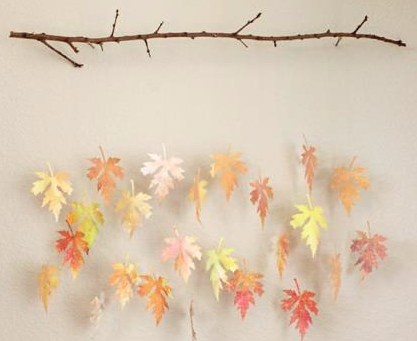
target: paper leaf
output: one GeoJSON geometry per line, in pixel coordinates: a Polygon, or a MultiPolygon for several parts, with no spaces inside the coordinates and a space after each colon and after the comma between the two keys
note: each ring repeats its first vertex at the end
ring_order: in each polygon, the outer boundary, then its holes
{"type": "Polygon", "coordinates": [[[161,320],[163,315],[169,307],[168,305],[167,298],[172,298],[171,292],[171,288],[167,285],[167,280],[161,277],[155,278],[154,276],[146,275],[142,275],[141,278],[144,282],[138,286],[138,295],[142,297],[147,296],[147,300],[146,309],[148,310],[152,307],[153,315],[157,325],[159,324],[161,320]]]}
{"type": "Polygon", "coordinates": [[[340,253],[333,255],[330,260],[331,268],[331,280],[334,300],[338,300],[337,299],[341,284],[341,276],[342,268],[340,260],[340,253]]]}
{"type": "Polygon", "coordinates": [[[79,231],[73,233],[71,227],[69,231],[65,230],[57,231],[62,237],[56,241],[56,249],[59,253],[64,252],[64,256],[62,264],[68,263],[74,279],[77,278],[80,269],[84,261],[82,254],[82,252],[88,253],[89,250],[87,242],[84,239],[84,234],[79,231]]]}
{"type": "Polygon", "coordinates": [[[277,240],[276,252],[277,260],[277,268],[280,279],[282,278],[282,275],[284,270],[286,266],[287,258],[289,250],[289,246],[288,235],[285,231],[277,240]]]}
{"type": "Polygon", "coordinates": [[[228,279],[227,272],[229,271],[233,272],[238,269],[238,266],[235,258],[231,257],[231,255],[234,251],[234,249],[228,248],[222,248],[223,240],[224,239],[220,239],[217,249],[212,249],[207,251],[206,271],[210,271],[210,280],[212,284],[213,291],[217,301],[219,301],[219,294],[221,289],[223,289],[223,284],[227,283],[228,279]]]}
{"type": "Polygon", "coordinates": [[[122,217],[122,223],[125,229],[129,232],[131,237],[138,226],[142,225],[143,218],[148,219],[152,214],[152,207],[148,202],[152,197],[142,192],[135,194],[134,185],[133,180],[131,180],[132,187],[131,192],[124,190],[122,192],[122,197],[117,202],[115,206],[115,212],[118,213],[123,212],[122,217]]]}
{"type": "Polygon", "coordinates": [[[99,208],[100,204],[95,202],[87,203],[76,202],[72,202],[70,205],[73,209],[68,213],[66,221],[71,225],[78,224],[78,231],[82,232],[84,235],[83,239],[87,242],[89,249],[93,245],[99,228],[104,222],[104,218],[102,213],[99,208]]]}
{"type": "Polygon", "coordinates": [[[38,276],[38,280],[39,294],[41,298],[45,312],[48,312],[48,308],[49,298],[53,290],[57,288],[59,284],[59,276],[60,274],[59,267],[55,266],[50,266],[44,265],[41,269],[38,276]]]}
{"type": "Polygon", "coordinates": [[[92,308],[90,315],[90,323],[97,327],[102,316],[105,306],[105,296],[104,292],[100,292],[99,296],[95,296],[91,302],[92,308]]]}
{"type": "Polygon", "coordinates": [[[306,239],[306,245],[310,247],[313,257],[314,257],[318,247],[320,236],[320,227],[327,230],[327,223],[323,215],[323,211],[321,207],[312,205],[309,194],[307,196],[308,205],[297,205],[295,206],[300,213],[294,214],[290,223],[291,226],[295,229],[299,227],[303,227],[301,235],[301,239],[306,239]]]}
{"type": "Polygon", "coordinates": [[[317,166],[317,158],[315,154],[316,148],[312,146],[309,146],[303,145],[303,152],[301,156],[302,158],[302,164],[304,165],[305,169],[305,178],[309,188],[310,193],[311,192],[314,180],[315,174],[315,169],[317,166]]]}
{"type": "Polygon", "coordinates": [[[191,270],[195,270],[195,266],[193,258],[200,260],[202,255],[201,251],[201,247],[196,243],[196,238],[188,236],[182,237],[179,234],[177,229],[175,227],[176,237],[172,238],[166,238],[164,241],[168,246],[163,249],[162,254],[162,261],[165,262],[168,260],[174,260],[174,266],[175,270],[183,279],[187,283],[191,274],[191,270]]]}
{"type": "Polygon", "coordinates": [[[265,219],[269,211],[268,199],[273,199],[273,189],[268,184],[269,178],[268,177],[261,179],[255,180],[249,184],[254,189],[250,193],[250,199],[254,206],[258,202],[257,212],[260,217],[262,226],[264,227],[265,219]]]}
{"type": "Polygon", "coordinates": [[[255,293],[260,297],[263,293],[263,284],[259,281],[264,277],[259,273],[246,271],[244,263],[244,269],[234,271],[233,278],[229,279],[227,283],[226,289],[230,292],[235,292],[234,302],[241,314],[242,321],[245,317],[250,304],[255,305],[255,293]]]}
{"type": "Polygon", "coordinates": [[[122,309],[123,309],[132,296],[134,291],[135,287],[139,281],[139,276],[137,270],[138,264],[126,262],[127,263],[115,263],[112,265],[113,271],[109,279],[110,286],[117,286],[115,293],[119,300],[122,309]]]}
{"type": "Polygon", "coordinates": [[[65,194],[70,195],[73,191],[71,183],[68,181],[69,175],[66,173],[61,171],[54,174],[51,167],[48,162],[49,173],[45,172],[38,172],[34,173],[41,179],[34,182],[32,187],[31,192],[36,196],[43,193],[44,195],[43,199],[42,206],[49,205],[49,209],[53,214],[57,222],[62,208],[63,204],[66,204],[65,194]]]}
{"type": "Polygon", "coordinates": [[[309,291],[305,291],[301,292],[299,288],[298,281],[294,279],[296,286],[296,290],[284,290],[284,294],[288,297],[281,300],[281,307],[283,311],[288,311],[292,310],[290,321],[290,325],[296,321],[296,328],[299,332],[302,340],[303,339],[310,324],[312,324],[312,320],[310,312],[318,316],[318,309],[317,304],[314,299],[315,293],[309,291]]]}
{"type": "Polygon", "coordinates": [[[207,192],[206,188],[208,184],[209,183],[205,180],[201,180],[200,177],[200,169],[194,178],[194,180],[193,185],[189,192],[188,197],[190,200],[194,200],[195,202],[195,211],[197,219],[201,225],[201,202],[205,199],[207,192]]]}
{"type": "Polygon", "coordinates": [[[156,154],[148,154],[152,161],[145,162],[143,167],[141,169],[142,174],[145,176],[149,175],[153,175],[149,188],[155,188],[155,194],[160,202],[169,194],[170,190],[174,190],[174,180],[180,181],[184,179],[183,175],[184,171],[180,166],[183,162],[183,160],[177,157],[173,157],[167,158],[166,153],[165,147],[163,144],[163,156],[156,154]]]}
{"type": "Polygon", "coordinates": [[[224,190],[226,195],[226,199],[229,200],[231,195],[238,183],[237,179],[238,179],[239,174],[245,174],[247,170],[246,164],[240,160],[241,152],[228,153],[228,154],[224,154],[218,153],[211,155],[213,162],[211,165],[211,169],[210,173],[212,178],[220,174],[221,184],[224,190]]]}
{"type": "Polygon", "coordinates": [[[97,189],[103,198],[105,204],[109,204],[114,191],[116,186],[115,178],[123,179],[124,175],[124,170],[118,164],[121,159],[113,157],[105,158],[103,151],[100,146],[101,158],[92,158],[88,160],[94,165],[88,169],[87,175],[90,180],[97,179],[97,189]]]}
{"type": "Polygon", "coordinates": [[[354,157],[351,163],[348,168],[343,167],[339,167],[335,168],[331,184],[331,188],[338,192],[338,196],[344,206],[346,211],[349,216],[354,204],[360,197],[359,190],[364,189],[366,190],[370,188],[370,183],[367,177],[362,174],[367,169],[362,167],[352,167],[357,157],[354,157]]]}
{"type": "Polygon", "coordinates": [[[383,260],[387,255],[387,249],[385,245],[386,237],[382,235],[376,234],[372,235],[369,231],[356,231],[359,238],[352,240],[351,249],[352,253],[358,253],[359,256],[355,264],[355,265],[360,265],[360,269],[362,273],[362,279],[365,279],[373,270],[377,269],[379,260],[383,260]]]}

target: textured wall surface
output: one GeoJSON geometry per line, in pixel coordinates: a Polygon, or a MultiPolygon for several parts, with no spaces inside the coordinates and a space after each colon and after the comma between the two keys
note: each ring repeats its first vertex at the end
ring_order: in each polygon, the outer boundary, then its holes
{"type": "Polygon", "coordinates": [[[288,326],[289,316],[278,309],[283,287],[293,286],[292,278],[297,277],[303,287],[316,291],[320,312],[305,340],[415,340],[417,335],[415,289],[417,285],[416,173],[417,31],[416,1],[343,1],[337,0],[300,1],[194,0],[156,1],[126,0],[118,3],[108,0],[40,1],[4,0],[0,1],[0,192],[0,340],[86,340],[91,336],[96,340],[190,340],[187,311],[190,298],[194,298],[198,340],[297,340],[297,331],[288,326]],[[62,219],[57,225],[51,216],[29,192],[35,171],[44,169],[47,160],[57,169],[70,171],[76,192],[71,199],[80,199],[83,192],[98,200],[94,185],[85,176],[89,157],[97,155],[100,143],[109,155],[120,156],[128,175],[120,186],[128,186],[131,177],[143,191],[150,183],[138,171],[150,152],[160,152],[162,143],[166,143],[168,152],[185,159],[186,178],[156,210],[153,217],[130,240],[110,208],[105,208],[106,223],[77,280],[73,282],[68,271],[63,273],[61,286],[53,294],[48,315],[44,314],[37,292],[36,276],[41,264],[61,261],[54,249],[56,230],[63,227],[62,219]],[[39,43],[7,39],[9,30],[98,35],[110,33],[116,5],[122,10],[117,33],[151,31],[164,19],[164,30],[205,29],[232,31],[260,11],[265,15],[248,30],[254,33],[298,33],[330,29],[353,30],[366,13],[371,18],[362,30],[404,39],[410,47],[399,48],[370,41],[343,40],[337,49],[332,40],[291,43],[277,47],[252,42],[247,50],[239,42],[215,40],[150,41],[153,57],[149,59],[141,42],[106,46],[104,52],[84,46],[76,58],[86,64],[82,70],[72,68],[39,43]],[[250,267],[265,274],[265,292],[243,324],[230,296],[224,295],[217,304],[201,263],[185,287],[170,265],[159,262],[164,237],[172,234],[171,225],[177,224],[183,233],[196,235],[204,248],[212,248],[222,235],[227,245],[235,248],[237,257],[246,257],[250,267]],[[313,260],[296,232],[292,232],[289,266],[281,282],[276,275],[272,239],[288,228],[293,205],[304,202],[306,189],[298,157],[304,133],[318,148],[320,161],[313,201],[323,206],[329,222],[329,230],[323,234],[317,257],[313,260]],[[170,279],[175,297],[159,328],[145,309],[145,301],[135,298],[121,311],[107,284],[112,262],[123,261],[127,252],[143,271],[153,270],[170,279]],[[209,185],[209,197],[203,208],[204,228],[196,224],[192,204],[184,199],[198,165],[207,173],[211,152],[226,151],[229,145],[241,152],[250,169],[228,205],[216,181],[209,185]],[[346,165],[354,154],[359,156],[358,163],[368,167],[372,185],[349,219],[328,186],[332,167],[346,165]],[[348,250],[355,229],[363,229],[368,219],[374,231],[388,236],[388,259],[363,283],[348,250]],[[270,175],[276,196],[263,232],[254,208],[249,202],[249,181],[259,174],[270,175]],[[338,302],[332,302],[328,271],[328,256],[336,250],[342,252],[343,283],[338,302]],[[102,289],[110,296],[100,328],[96,332],[88,326],[89,301],[102,289]]]}

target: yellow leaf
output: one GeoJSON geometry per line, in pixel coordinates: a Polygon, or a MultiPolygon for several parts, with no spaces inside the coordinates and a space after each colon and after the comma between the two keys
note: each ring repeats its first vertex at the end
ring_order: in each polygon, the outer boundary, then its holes
{"type": "Polygon", "coordinates": [[[110,277],[109,282],[110,285],[113,286],[117,285],[116,294],[118,296],[121,306],[122,310],[128,301],[129,301],[133,294],[134,289],[139,280],[139,276],[137,270],[138,264],[126,262],[125,264],[121,263],[117,263],[113,264],[113,271],[110,277]]]}
{"type": "Polygon", "coordinates": [[[246,164],[240,160],[241,153],[238,152],[230,153],[226,154],[217,153],[210,156],[214,161],[212,164],[210,173],[213,179],[217,174],[221,174],[221,182],[222,186],[225,191],[227,200],[231,199],[230,198],[231,194],[237,185],[237,179],[239,174],[245,174],[247,170],[246,164]]]}
{"type": "Polygon", "coordinates": [[[123,212],[122,219],[122,223],[125,228],[130,234],[132,236],[137,227],[142,224],[143,217],[148,218],[152,215],[152,208],[147,201],[151,199],[151,196],[141,192],[135,195],[134,187],[134,183],[132,179],[131,181],[132,187],[130,192],[123,190],[122,193],[122,197],[117,202],[115,206],[115,212],[118,213],[123,212]]]}
{"type": "Polygon", "coordinates": [[[49,311],[48,310],[48,305],[49,297],[54,289],[58,287],[59,283],[59,268],[56,266],[46,266],[46,265],[41,268],[38,278],[39,293],[42,300],[45,312],[49,311]]]}
{"type": "Polygon", "coordinates": [[[53,214],[57,222],[63,205],[67,203],[64,194],[70,195],[73,191],[71,184],[68,180],[69,176],[66,172],[58,172],[54,174],[49,163],[48,162],[49,173],[43,172],[38,172],[34,173],[41,179],[34,182],[31,191],[35,196],[42,193],[44,194],[43,202],[42,203],[42,207],[49,204],[49,209],[53,214]]]}
{"type": "Polygon", "coordinates": [[[303,227],[301,235],[302,239],[306,239],[306,245],[310,247],[313,257],[314,257],[318,247],[320,236],[320,227],[327,230],[327,223],[323,215],[323,211],[321,207],[312,205],[309,194],[307,196],[308,205],[297,205],[295,206],[300,213],[294,214],[290,223],[291,226],[295,229],[299,227],[303,227]]]}
{"type": "Polygon", "coordinates": [[[201,180],[200,177],[200,169],[197,174],[194,178],[194,182],[192,187],[189,192],[188,197],[190,200],[194,200],[195,202],[195,211],[197,219],[201,225],[201,202],[205,199],[207,192],[206,188],[208,184],[209,183],[205,180],[201,180]]]}

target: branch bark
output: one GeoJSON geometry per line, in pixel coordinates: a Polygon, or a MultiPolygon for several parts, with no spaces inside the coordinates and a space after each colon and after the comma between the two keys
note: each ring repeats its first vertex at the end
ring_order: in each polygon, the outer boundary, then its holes
{"type": "Polygon", "coordinates": [[[336,47],[342,38],[361,39],[372,40],[405,48],[406,44],[401,40],[397,40],[379,35],[368,33],[358,33],[359,30],[368,19],[367,15],[353,32],[333,32],[329,30],[324,32],[300,34],[288,35],[264,35],[242,34],[243,30],[260,18],[261,13],[259,13],[252,19],[248,21],[241,27],[237,30],[233,32],[210,32],[206,31],[188,32],[160,32],[163,22],[158,27],[154,32],[149,33],[118,36],[114,36],[119,13],[117,9],[110,36],[101,37],[69,36],[57,35],[42,33],[16,32],[14,31],[10,32],[10,38],[15,38],[39,41],[63,58],[69,62],[75,67],[81,67],[83,64],[78,63],[48,43],[49,42],[57,42],[69,45],[74,52],[78,52],[78,48],[74,44],[86,44],[90,46],[98,45],[103,50],[103,44],[112,43],[117,43],[129,41],[143,41],[145,45],[147,54],[151,57],[151,55],[148,42],[153,39],[163,39],[186,38],[192,39],[199,38],[216,38],[231,39],[239,41],[246,47],[248,47],[245,41],[271,42],[276,47],[278,42],[299,41],[312,39],[331,38],[337,38],[336,47]]]}

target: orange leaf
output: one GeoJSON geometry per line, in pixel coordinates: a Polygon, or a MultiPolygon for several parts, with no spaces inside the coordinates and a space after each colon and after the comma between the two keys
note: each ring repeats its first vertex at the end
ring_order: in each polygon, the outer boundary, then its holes
{"type": "Polygon", "coordinates": [[[217,174],[221,174],[221,182],[222,186],[225,191],[227,200],[231,199],[230,198],[231,194],[237,185],[237,179],[239,174],[245,174],[247,170],[246,164],[240,160],[241,153],[237,152],[225,154],[217,153],[210,156],[214,161],[211,165],[211,169],[210,173],[213,179],[217,174]]]}
{"type": "Polygon", "coordinates": [[[83,250],[87,255],[89,250],[87,242],[83,239],[84,233],[78,231],[74,234],[72,230],[69,231],[63,230],[58,232],[62,238],[56,241],[56,249],[59,253],[61,252],[65,252],[63,263],[64,264],[68,262],[74,279],[78,276],[79,271],[84,261],[82,254],[83,250]]]}
{"type": "Polygon", "coordinates": [[[263,285],[260,281],[264,276],[260,274],[255,272],[247,272],[245,268],[244,270],[236,270],[234,273],[234,277],[228,280],[226,289],[230,292],[235,292],[234,304],[236,305],[241,314],[242,321],[245,317],[250,304],[255,305],[254,294],[256,294],[260,297],[263,293],[263,285]]]}
{"type": "Polygon", "coordinates": [[[337,299],[341,284],[341,277],[342,267],[340,261],[340,253],[333,255],[330,260],[331,266],[331,279],[333,291],[334,300],[336,300],[337,299]]]}
{"type": "Polygon", "coordinates": [[[253,205],[258,202],[257,212],[261,219],[261,223],[264,227],[265,219],[269,211],[268,203],[268,199],[273,199],[273,192],[272,187],[268,186],[269,177],[254,181],[250,183],[250,186],[254,188],[250,193],[250,199],[253,205]]]}
{"type": "Polygon", "coordinates": [[[284,270],[286,266],[287,258],[289,250],[288,244],[289,244],[288,238],[288,234],[285,232],[280,235],[277,241],[277,268],[279,275],[280,279],[282,276],[284,270]]]}
{"type": "Polygon", "coordinates": [[[282,310],[287,311],[293,309],[290,320],[290,324],[296,322],[296,327],[301,335],[301,339],[303,339],[309,326],[312,322],[310,312],[318,316],[318,311],[317,304],[314,299],[315,293],[308,291],[300,291],[297,279],[294,279],[296,286],[296,290],[284,290],[284,292],[288,297],[281,300],[281,306],[282,310]]]}
{"type": "Polygon", "coordinates": [[[110,157],[106,159],[100,146],[101,158],[93,158],[89,159],[94,165],[88,169],[87,177],[91,180],[97,177],[97,189],[102,196],[107,205],[110,201],[111,197],[116,187],[116,183],[114,177],[121,179],[123,179],[124,175],[124,171],[121,167],[117,165],[121,159],[118,158],[110,157]]]}
{"type": "Polygon", "coordinates": [[[304,151],[301,156],[302,156],[302,164],[304,165],[305,169],[305,178],[309,188],[310,192],[311,192],[315,175],[315,169],[317,165],[317,158],[315,154],[316,148],[312,146],[309,146],[303,145],[303,149],[304,151]]]}
{"type": "Polygon", "coordinates": [[[157,325],[158,325],[162,317],[165,312],[169,307],[166,298],[171,298],[171,288],[167,284],[167,280],[161,277],[156,278],[153,276],[147,275],[140,276],[145,282],[139,286],[137,291],[140,296],[148,296],[146,307],[146,309],[153,308],[153,315],[157,325]]]}
{"type": "Polygon", "coordinates": [[[386,256],[387,247],[383,244],[386,240],[386,237],[378,234],[371,235],[370,231],[356,231],[359,237],[360,238],[352,240],[351,249],[353,253],[358,253],[359,257],[354,265],[361,265],[360,269],[362,273],[362,280],[371,272],[378,267],[378,259],[383,260],[386,256]]]}
{"type": "Polygon", "coordinates": [[[331,184],[331,188],[338,192],[338,196],[344,206],[346,211],[349,216],[354,203],[354,202],[360,198],[359,189],[369,189],[370,183],[367,177],[365,177],[362,173],[367,169],[362,167],[353,167],[356,157],[354,157],[351,163],[348,168],[343,167],[339,167],[335,168],[331,184]]]}
{"type": "Polygon", "coordinates": [[[45,312],[48,312],[48,307],[49,297],[52,293],[52,291],[58,287],[59,283],[59,269],[57,266],[53,266],[43,265],[39,273],[38,278],[39,294],[42,300],[45,312]]]}
{"type": "Polygon", "coordinates": [[[139,279],[137,268],[138,267],[137,263],[130,263],[126,261],[126,263],[113,263],[113,271],[109,279],[109,285],[113,286],[117,285],[116,294],[118,296],[121,307],[122,310],[126,304],[130,299],[133,294],[134,287],[135,287],[139,279]]]}

